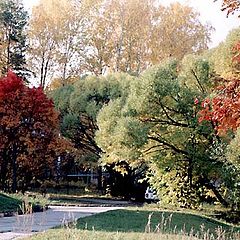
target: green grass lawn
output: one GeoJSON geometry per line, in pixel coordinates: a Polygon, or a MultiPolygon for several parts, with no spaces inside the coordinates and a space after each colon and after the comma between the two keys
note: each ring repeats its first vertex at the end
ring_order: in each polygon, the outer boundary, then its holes
{"type": "Polygon", "coordinates": [[[240,227],[234,227],[225,223],[208,218],[195,214],[180,212],[161,211],[155,210],[151,211],[140,208],[130,208],[128,209],[116,210],[98,214],[89,217],[81,218],[70,227],[69,226],[63,229],[53,229],[41,234],[37,234],[27,239],[36,240],[46,239],[57,240],[115,240],[185,240],[195,240],[200,239],[211,240],[216,239],[233,240],[240,239],[240,227]],[[152,214],[150,224],[148,224],[149,214],[152,214]]]}
{"type": "Polygon", "coordinates": [[[0,193],[0,213],[13,212],[15,212],[19,210],[21,205],[22,201],[16,198],[8,196],[4,194],[0,193]]]}
{"type": "Polygon", "coordinates": [[[146,227],[148,220],[149,214],[153,213],[152,214],[151,221],[150,225],[148,225],[147,230],[151,232],[176,233],[182,232],[191,233],[191,232],[195,234],[209,231],[207,232],[214,234],[218,231],[222,231],[231,232],[232,230],[236,231],[240,231],[240,227],[234,227],[230,225],[217,221],[213,219],[201,216],[188,213],[180,212],[156,211],[151,211],[128,209],[120,210],[111,211],[79,219],[76,225],[78,229],[86,229],[90,230],[95,229],[96,231],[117,232],[145,232],[146,227]]]}

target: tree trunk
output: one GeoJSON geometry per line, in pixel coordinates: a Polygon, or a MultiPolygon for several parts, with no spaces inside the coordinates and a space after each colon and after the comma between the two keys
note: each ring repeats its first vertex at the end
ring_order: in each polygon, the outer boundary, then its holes
{"type": "Polygon", "coordinates": [[[216,197],[219,201],[224,207],[229,207],[229,204],[222,196],[214,185],[210,184],[209,186],[210,188],[214,193],[216,197]]]}
{"type": "Polygon", "coordinates": [[[212,190],[215,195],[215,196],[221,204],[225,207],[229,207],[229,203],[225,200],[215,186],[208,180],[206,179],[208,178],[204,178],[203,181],[204,185],[209,189],[212,190]]]}
{"type": "Polygon", "coordinates": [[[10,28],[7,35],[8,39],[7,46],[7,61],[6,66],[5,73],[7,73],[9,69],[11,61],[10,56],[11,58],[10,46],[11,48],[11,38],[10,36],[11,32],[11,28],[10,28]]]}
{"type": "Polygon", "coordinates": [[[6,183],[7,167],[8,161],[6,151],[5,149],[2,156],[1,172],[1,186],[3,191],[6,191],[7,187],[6,188],[6,183]]]}
{"type": "Polygon", "coordinates": [[[188,164],[188,181],[191,189],[192,187],[192,180],[193,172],[192,174],[193,170],[193,160],[191,159],[189,159],[188,164]]]}
{"type": "Polygon", "coordinates": [[[17,189],[17,148],[14,142],[12,152],[12,167],[13,173],[12,178],[13,176],[12,183],[12,192],[15,193],[17,189]]]}

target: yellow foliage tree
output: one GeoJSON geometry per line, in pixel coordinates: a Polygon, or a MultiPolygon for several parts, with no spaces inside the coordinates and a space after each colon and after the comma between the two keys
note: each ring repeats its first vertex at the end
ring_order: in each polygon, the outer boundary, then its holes
{"type": "MultiPolygon", "coordinates": [[[[62,84],[64,85],[66,79],[71,76],[80,71],[81,54],[83,53],[83,46],[84,24],[85,24],[83,11],[84,12],[85,5],[74,0],[69,1],[67,0],[40,0],[39,4],[34,7],[30,21],[29,33],[30,43],[30,64],[33,72],[35,72],[41,86],[46,87],[50,78],[62,78],[62,84]]],[[[86,7],[90,4],[87,2],[86,7]]]]}

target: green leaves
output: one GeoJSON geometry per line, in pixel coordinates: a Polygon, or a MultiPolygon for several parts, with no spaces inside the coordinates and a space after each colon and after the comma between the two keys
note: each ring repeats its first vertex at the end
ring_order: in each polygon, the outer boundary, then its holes
{"type": "MultiPolygon", "coordinates": [[[[149,178],[150,182],[159,184],[154,185],[158,190],[161,196],[185,207],[193,207],[197,206],[200,200],[199,196],[205,194],[204,183],[201,181],[203,175],[207,182],[213,177],[213,172],[220,171],[213,162],[209,155],[208,150],[211,143],[211,135],[208,134],[210,129],[206,130],[197,122],[197,113],[200,107],[193,104],[195,98],[203,99],[208,92],[211,85],[211,74],[209,65],[206,61],[199,58],[193,58],[188,66],[185,62],[179,63],[174,60],[170,60],[145,72],[139,77],[130,82],[130,90],[128,95],[117,99],[110,102],[102,108],[97,117],[97,124],[99,128],[96,134],[96,141],[103,151],[101,160],[104,164],[108,164],[120,162],[124,160],[130,165],[136,165],[137,162],[145,161],[148,165],[151,173],[149,178]]],[[[215,163],[219,161],[215,159],[215,163]]]]}
{"type": "MultiPolygon", "coordinates": [[[[51,93],[55,101],[56,108],[61,112],[61,130],[63,135],[71,140],[76,148],[80,151],[82,155],[95,155],[95,158],[99,158],[102,152],[101,145],[98,146],[95,141],[95,133],[99,127],[96,123],[96,119],[100,110],[105,106],[107,106],[112,103],[116,99],[121,99],[120,106],[128,94],[129,84],[133,77],[126,74],[116,74],[103,77],[89,76],[83,79],[80,79],[73,84],[75,85],[67,85],[56,90],[51,93]]],[[[108,132],[106,123],[104,127],[107,133],[108,132]]],[[[108,120],[109,116],[106,116],[105,120],[108,120]]],[[[119,109],[114,107],[114,110],[119,109]]]]}
{"type": "Polygon", "coordinates": [[[62,113],[63,114],[67,114],[69,111],[69,106],[70,96],[71,94],[74,90],[74,86],[72,85],[68,85],[57,89],[50,93],[50,96],[54,98],[53,99],[55,104],[56,109],[62,113]]]}
{"type": "Polygon", "coordinates": [[[234,47],[239,41],[240,37],[240,28],[237,28],[231,31],[230,31],[225,41],[220,44],[219,45],[219,46],[205,53],[206,58],[210,61],[213,66],[216,73],[222,77],[226,78],[230,78],[234,76],[238,76],[239,74],[240,68],[239,64],[236,63],[232,61],[235,54],[234,47]]]}
{"type": "Polygon", "coordinates": [[[26,28],[28,17],[27,11],[25,11],[21,2],[22,1],[8,0],[3,0],[0,4],[0,22],[1,30],[0,32],[2,44],[1,42],[0,56],[1,60],[0,65],[0,69],[2,74],[6,74],[8,70],[13,70],[20,76],[25,77],[29,75],[29,72],[26,67],[26,52],[27,48],[26,37],[26,28]]]}
{"type": "Polygon", "coordinates": [[[227,152],[226,154],[227,160],[237,167],[239,170],[240,172],[240,130],[239,127],[235,135],[235,136],[231,141],[227,148],[227,152]]]}
{"type": "Polygon", "coordinates": [[[106,163],[111,163],[126,160],[130,165],[140,158],[142,154],[140,148],[145,144],[147,140],[147,128],[142,122],[135,118],[130,116],[125,116],[122,110],[122,105],[120,100],[115,100],[107,106],[102,109],[97,118],[97,122],[99,129],[96,133],[96,140],[99,145],[104,152],[103,156],[102,161],[106,163]]]}
{"type": "Polygon", "coordinates": [[[72,111],[78,114],[86,114],[90,117],[95,120],[97,115],[99,111],[104,105],[108,104],[110,100],[121,97],[121,95],[126,94],[126,87],[120,84],[126,84],[128,78],[127,75],[120,74],[113,76],[109,75],[108,77],[99,77],[89,76],[84,80],[80,80],[75,83],[74,87],[74,91],[71,95],[70,100],[70,107],[72,111]],[[122,80],[123,76],[127,76],[126,77],[126,80],[122,80]]]}

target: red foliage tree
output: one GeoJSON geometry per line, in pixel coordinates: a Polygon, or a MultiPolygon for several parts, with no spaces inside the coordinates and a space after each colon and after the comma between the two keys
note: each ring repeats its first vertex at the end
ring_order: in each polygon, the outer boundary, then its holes
{"type": "Polygon", "coordinates": [[[222,81],[222,84],[215,89],[215,95],[211,100],[208,98],[203,101],[202,104],[203,109],[199,113],[199,121],[201,122],[204,120],[212,122],[216,129],[218,134],[225,134],[228,130],[235,131],[240,125],[240,79],[234,79],[230,81],[222,81]]]}
{"type": "Polygon", "coordinates": [[[23,80],[10,71],[8,75],[0,80],[0,164],[1,184],[4,189],[12,187],[12,191],[16,191],[18,182],[19,187],[23,187],[24,183],[29,182],[34,178],[43,177],[51,172],[54,166],[54,162],[59,154],[63,151],[62,146],[66,145],[59,136],[58,123],[58,113],[55,111],[53,101],[47,98],[42,88],[30,88],[24,85],[23,80]]]}
{"type": "MultiPolygon", "coordinates": [[[[229,130],[235,132],[240,125],[240,79],[235,78],[228,80],[222,79],[218,80],[218,85],[214,91],[214,96],[210,101],[210,98],[205,99],[202,103],[202,109],[199,113],[199,121],[201,122],[204,120],[211,121],[215,128],[218,134],[225,134],[229,130]]],[[[237,42],[232,49],[233,53],[232,61],[234,65],[236,72],[239,67],[240,61],[240,42],[237,42]]]]}

